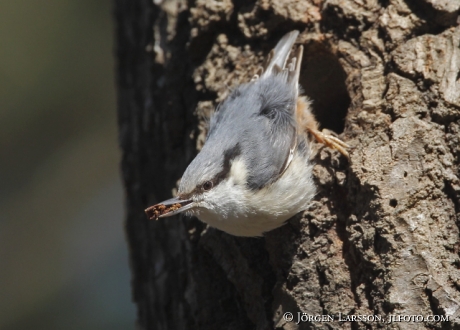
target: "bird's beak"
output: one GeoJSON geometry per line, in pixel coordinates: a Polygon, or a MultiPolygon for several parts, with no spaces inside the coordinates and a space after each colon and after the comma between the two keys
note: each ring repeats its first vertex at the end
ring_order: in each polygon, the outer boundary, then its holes
{"type": "Polygon", "coordinates": [[[150,220],[158,220],[158,218],[168,217],[185,211],[193,207],[195,205],[191,199],[183,199],[176,197],[157,204],[145,209],[145,213],[146,213],[150,220]]]}

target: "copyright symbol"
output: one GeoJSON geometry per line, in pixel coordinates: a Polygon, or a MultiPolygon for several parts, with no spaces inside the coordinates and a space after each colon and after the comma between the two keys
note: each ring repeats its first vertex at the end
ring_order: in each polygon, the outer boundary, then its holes
{"type": "Polygon", "coordinates": [[[285,314],[284,312],[283,318],[285,321],[290,322],[293,320],[293,314],[290,312],[286,312],[285,314]]]}

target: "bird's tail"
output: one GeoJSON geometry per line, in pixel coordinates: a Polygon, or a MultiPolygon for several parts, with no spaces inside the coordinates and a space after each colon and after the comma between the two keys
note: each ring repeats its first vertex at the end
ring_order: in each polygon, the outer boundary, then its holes
{"type": "Polygon", "coordinates": [[[272,75],[270,74],[281,72],[285,67],[285,65],[290,53],[296,39],[299,33],[300,32],[295,30],[290,32],[283,36],[281,40],[277,44],[275,48],[269,53],[268,58],[267,64],[263,73],[261,77],[272,75]]]}
{"type": "Polygon", "coordinates": [[[296,96],[298,96],[298,83],[303,52],[303,46],[299,46],[295,54],[289,63],[287,63],[291,50],[300,31],[294,30],[283,36],[276,46],[270,53],[268,57],[267,64],[261,76],[261,78],[267,77],[274,74],[279,74],[284,75],[287,81],[296,91],[296,96]]]}

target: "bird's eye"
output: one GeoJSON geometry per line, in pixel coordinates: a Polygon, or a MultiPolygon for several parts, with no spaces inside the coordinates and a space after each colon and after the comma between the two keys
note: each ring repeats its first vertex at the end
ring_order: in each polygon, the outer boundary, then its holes
{"type": "Polygon", "coordinates": [[[203,187],[202,185],[204,191],[206,191],[210,190],[213,186],[213,185],[212,181],[206,181],[203,185],[203,187]]]}

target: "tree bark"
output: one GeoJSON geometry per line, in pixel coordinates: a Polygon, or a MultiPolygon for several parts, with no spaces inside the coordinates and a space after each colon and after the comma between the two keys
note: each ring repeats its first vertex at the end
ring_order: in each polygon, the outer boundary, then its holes
{"type": "Polygon", "coordinates": [[[133,298],[138,308],[138,323],[142,329],[455,329],[460,329],[459,215],[460,205],[459,160],[460,156],[460,29],[457,24],[460,2],[435,0],[252,0],[194,0],[187,1],[115,0],[119,139],[122,152],[122,172],[126,193],[127,231],[132,269],[133,298]],[[306,95],[313,99],[314,110],[322,126],[335,131],[351,146],[349,162],[336,152],[317,145],[314,173],[319,192],[308,210],[261,238],[238,238],[208,227],[194,218],[169,218],[154,222],[148,221],[143,211],[146,206],[170,197],[181,175],[203,143],[206,132],[206,122],[217,103],[225,98],[230,88],[249,80],[282,35],[294,28],[302,31],[297,41],[306,47],[300,80],[306,95]],[[303,320],[296,325],[299,314],[333,316],[333,321],[303,320]],[[412,315],[449,317],[449,321],[407,320],[412,315]],[[383,317],[382,322],[376,320],[342,321],[347,315],[383,317]],[[402,322],[385,323],[391,315],[402,322]],[[291,323],[284,316],[287,311],[294,314],[291,323]]]}

